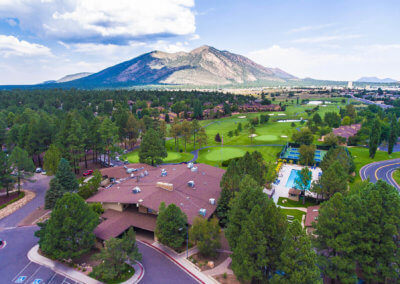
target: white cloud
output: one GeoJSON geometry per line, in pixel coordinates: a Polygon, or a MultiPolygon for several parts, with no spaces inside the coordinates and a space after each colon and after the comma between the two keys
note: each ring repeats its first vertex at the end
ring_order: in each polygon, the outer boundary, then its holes
{"type": "Polygon", "coordinates": [[[148,45],[152,49],[166,52],[173,53],[181,51],[187,51],[189,50],[188,46],[188,42],[180,42],[172,43],[162,40],[160,40],[156,42],[148,45]]]}
{"type": "Polygon", "coordinates": [[[362,36],[360,35],[355,34],[352,34],[348,35],[336,35],[326,36],[310,37],[306,37],[293,40],[293,42],[298,43],[318,43],[327,42],[344,40],[351,39],[359,38],[362,36]]]}
{"type": "Polygon", "coordinates": [[[14,17],[18,19],[22,28],[38,35],[52,37],[64,41],[86,42],[127,41],[136,38],[158,35],[189,35],[195,33],[195,23],[194,0],[112,0],[64,0],[60,1],[26,0],[0,0],[0,17],[14,17]]]}
{"type": "Polygon", "coordinates": [[[400,64],[400,45],[393,44],[389,45],[346,46],[346,49],[330,49],[322,48],[308,49],[296,47],[282,47],[278,45],[274,45],[268,48],[251,52],[247,55],[253,60],[265,66],[274,67],[278,67],[298,77],[310,77],[318,79],[337,80],[355,80],[363,76],[367,76],[390,77],[396,79],[400,79],[400,70],[398,67],[400,64]]]}
{"type": "Polygon", "coordinates": [[[51,50],[47,47],[39,44],[33,43],[28,42],[24,40],[20,40],[13,36],[0,35],[0,53],[3,57],[16,56],[52,56],[51,50]]]}
{"type": "Polygon", "coordinates": [[[295,33],[302,32],[313,31],[328,28],[334,26],[334,24],[332,23],[329,24],[315,25],[314,25],[305,26],[294,28],[289,31],[291,33],[295,33]]]}

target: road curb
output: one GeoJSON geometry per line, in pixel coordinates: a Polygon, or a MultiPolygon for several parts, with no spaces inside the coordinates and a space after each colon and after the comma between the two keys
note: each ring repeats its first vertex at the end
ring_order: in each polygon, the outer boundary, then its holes
{"type": "MultiPolygon", "coordinates": [[[[175,259],[173,257],[163,250],[157,247],[146,241],[141,240],[140,242],[154,249],[165,256],[170,260],[173,262],[183,270],[197,281],[200,283],[204,284],[208,284],[205,282],[197,276],[187,268],[178,261],[175,259]]],[[[204,274],[205,277],[209,278],[210,277],[204,274]]],[[[218,283],[214,281],[209,283],[218,283]]]]}
{"type": "Polygon", "coordinates": [[[38,253],[39,245],[36,245],[30,249],[27,255],[29,260],[40,265],[45,266],[57,273],[73,280],[79,283],[96,284],[100,284],[102,283],[88,276],[81,272],[77,271],[58,262],[52,260],[43,256],[38,253]]]}

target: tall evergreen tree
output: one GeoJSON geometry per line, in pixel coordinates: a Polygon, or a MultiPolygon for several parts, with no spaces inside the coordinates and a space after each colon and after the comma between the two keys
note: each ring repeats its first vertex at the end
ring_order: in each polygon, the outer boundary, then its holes
{"type": "Polygon", "coordinates": [[[58,168],[59,163],[61,159],[61,152],[54,143],[49,148],[45,153],[44,158],[44,168],[46,171],[48,175],[54,175],[56,172],[58,168]]]}
{"type": "Polygon", "coordinates": [[[298,220],[294,220],[292,224],[290,224],[287,230],[282,244],[283,250],[280,256],[280,260],[278,266],[278,268],[281,273],[276,273],[273,277],[271,283],[277,283],[289,284],[296,283],[300,284],[317,283],[322,283],[322,280],[320,276],[320,271],[317,265],[316,254],[311,244],[311,240],[302,227],[298,220]]]}
{"type": "Polygon", "coordinates": [[[34,234],[39,238],[39,246],[44,253],[49,256],[60,260],[78,257],[90,250],[94,244],[95,240],[95,236],[93,232],[94,228],[98,225],[99,220],[99,216],[94,212],[90,208],[80,196],[74,193],[66,193],[62,198],[57,201],[50,218],[46,223],[40,225],[41,229],[34,234]]]}
{"type": "Polygon", "coordinates": [[[398,126],[397,119],[395,114],[392,114],[390,128],[388,142],[388,154],[390,155],[393,151],[394,145],[396,144],[398,136],[398,126]]]}
{"type": "Polygon", "coordinates": [[[163,141],[160,137],[159,133],[153,129],[149,129],[145,134],[142,140],[141,145],[139,149],[139,161],[142,163],[146,163],[152,165],[158,164],[162,163],[163,158],[167,157],[167,152],[163,141]]]}
{"type": "Polygon", "coordinates": [[[369,154],[370,158],[374,158],[378,146],[380,141],[381,131],[381,125],[378,118],[375,118],[372,125],[370,132],[369,143],[369,154]]]}
{"type": "Polygon", "coordinates": [[[59,163],[55,178],[57,178],[59,183],[62,188],[64,192],[77,192],[79,186],[76,178],[75,177],[74,173],[73,173],[68,161],[66,159],[62,158],[59,163]]]}
{"type": "Polygon", "coordinates": [[[285,218],[272,200],[267,198],[262,189],[251,177],[246,175],[240,184],[240,192],[234,197],[229,215],[229,222],[225,233],[232,251],[232,269],[237,277],[241,280],[246,281],[264,281],[274,274],[277,268],[277,264],[282,250],[282,241],[287,226],[285,218]]]}
{"type": "Polygon", "coordinates": [[[9,192],[11,185],[14,180],[11,175],[12,171],[11,163],[9,158],[4,152],[0,150],[0,188],[5,188],[6,190],[6,195],[9,196],[9,192]]]}
{"type": "Polygon", "coordinates": [[[18,187],[18,192],[20,192],[21,186],[21,180],[25,179],[29,177],[34,173],[35,167],[32,160],[28,155],[27,151],[24,150],[17,146],[16,146],[11,153],[10,158],[9,158],[12,165],[15,170],[16,174],[17,181],[18,187]]]}
{"type": "Polygon", "coordinates": [[[347,178],[347,174],[342,166],[339,161],[336,161],[331,164],[327,170],[323,172],[322,176],[320,178],[320,184],[322,189],[322,193],[324,197],[330,198],[337,192],[341,192],[343,193],[347,191],[348,187],[347,178]]]}
{"type": "Polygon", "coordinates": [[[173,248],[178,248],[183,245],[187,232],[187,216],[183,213],[179,207],[174,204],[170,204],[166,208],[164,202],[162,202],[159,209],[159,213],[157,217],[156,229],[155,233],[160,242],[164,244],[173,248]]]}

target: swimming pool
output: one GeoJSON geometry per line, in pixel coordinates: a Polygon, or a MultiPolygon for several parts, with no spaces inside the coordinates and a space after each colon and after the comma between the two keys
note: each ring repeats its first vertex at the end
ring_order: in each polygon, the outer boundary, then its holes
{"type": "MultiPolygon", "coordinates": [[[[286,187],[289,188],[297,188],[298,190],[298,186],[297,186],[295,181],[299,176],[300,178],[300,170],[292,169],[290,173],[290,175],[286,184],[286,187]]],[[[306,189],[309,190],[310,188],[311,182],[306,189]]]]}

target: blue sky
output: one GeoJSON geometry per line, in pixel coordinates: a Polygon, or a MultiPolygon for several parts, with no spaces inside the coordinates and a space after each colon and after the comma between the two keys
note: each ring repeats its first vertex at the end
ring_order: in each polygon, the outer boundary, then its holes
{"type": "Polygon", "coordinates": [[[0,0],[0,84],[12,84],[35,83],[59,78],[65,75],[80,72],[94,72],[155,49],[171,52],[188,51],[204,44],[244,55],[267,67],[278,67],[300,78],[309,77],[320,79],[343,80],[354,80],[362,76],[389,77],[400,80],[400,1],[353,1],[349,0],[321,1],[250,0],[246,1],[227,0],[65,0],[0,0]]]}

